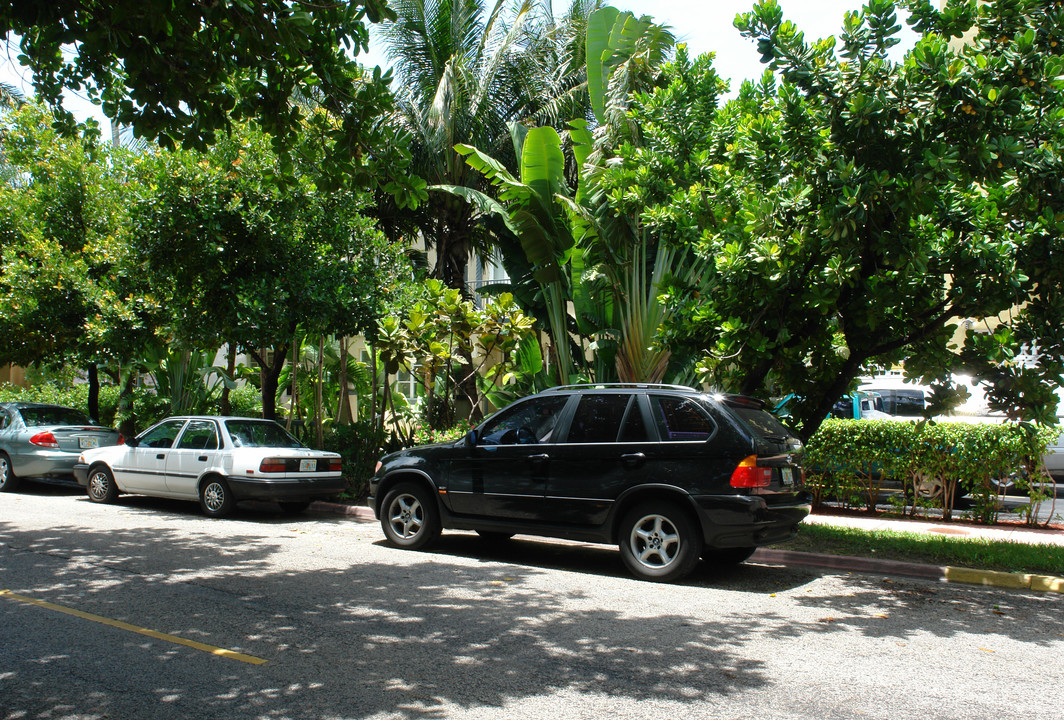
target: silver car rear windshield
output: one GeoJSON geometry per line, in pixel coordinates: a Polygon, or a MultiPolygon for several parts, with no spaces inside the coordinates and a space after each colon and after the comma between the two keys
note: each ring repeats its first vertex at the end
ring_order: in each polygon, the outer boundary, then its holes
{"type": "Polygon", "coordinates": [[[95,425],[85,414],[73,409],[58,407],[42,407],[40,408],[20,408],[19,412],[23,419],[24,424],[28,427],[74,425],[95,425]]]}

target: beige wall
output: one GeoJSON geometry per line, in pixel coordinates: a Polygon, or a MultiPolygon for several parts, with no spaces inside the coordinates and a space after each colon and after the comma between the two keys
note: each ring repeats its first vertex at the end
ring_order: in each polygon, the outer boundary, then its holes
{"type": "Polygon", "coordinates": [[[20,367],[11,365],[0,367],[0,384],[7,383],[18,386],[25,387],[27,386],[24,369],[20,367]]]}

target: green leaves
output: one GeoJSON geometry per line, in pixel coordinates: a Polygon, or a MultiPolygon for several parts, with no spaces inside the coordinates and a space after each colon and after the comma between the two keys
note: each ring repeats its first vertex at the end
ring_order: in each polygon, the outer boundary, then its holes
{"type": "Polygon", "coordinates": [[[652,77],[675,42],[672,34],[663,26],[655,24],[648,16],[637,18],[630,12],[621,12],[607,4],[595,10],[588,19],[585,44],[587,71],[587,86],[593,112],[599,124],[611,131],[620,131],[624,112],[631,94],[640,90],[653,81],[652,77]]]}
{"type": "MultiPolygon", "coordinates": [[[[1064,304],[1050,282],[1032,283],[1036,253],[1052,275],[1061,270],[1050,252],[1060,207],[1062,125],[1057,111],[1064,100],[1045,78],[1062,53],[1052,43],[1064,30],[1059,13],[1010,2],[980,5],[979,15],[950,3],[941,13],[927,6],[916,10],[921,23],[954,29],[978,21],[979,31],[968,46],[951,47],[941,36],[925,36],[900,66],[885,56],[898,29],[893,4],[878,0],[844,19],[841,49],[829,41],[807,45],[774,1],[761,3],[735,21],[784,78],[744,85],[738,97],[715,114],[692,109],[713,108],[708,69],[677,63],[668,69],[667,86],[634,106],[645,147],[626,149],[623,170],[612,171],[610,204],[620,211],[636,209],[658,236],[695,243],[711,269],[709,292],[683,304],[670,329],[674,351],[698,354],[707,381],[724,389],[769,394],[793,391],[806,399],[799,412],[807,430],[814,428],[865,365],[903,360],[929,378],[946,376],[960,359],[953,329],[958,319],[992,317],[1012,307],[1009,323],[1041,349],[1039,379],[1059,378],[1064,349],[1049,329],[1053,315],[1064,325],[1064,304]]],[[[990,350],[969,338],[965,359],[989,374],[990,350]]],[[[1028,417],[1041,412],[1041,394],[1028,391],[1028,417]]],[[[1020,334],[1005,343],[1015,351],[1020,334]]]]}
{"type": "Polygon", "coordinates": [[[274,0],[252,3],[175,3],[164,0],[116,0],[88,11],[80,0],[56,0],[29,14],[14,7],[0,10],[0,36],[21,35],[21,61],[34,69],[37,94],[57,110],[55,126],[70,135],[76,125],[73,116],[62,108],[64,89],[87,92],[113,121],[133,129],[137,137],[156,140],[161,147],[205,150],[236,123],[252,119],[275,139],[283,172],[295,161],[289,153],[310,113],[292,104],[293,97],[312,98],[341,121],[323,127],[318,139],[331,150],[320,157],[324,184],[334,186],[351,183],[364,188],[389,185],[404,206],[411,206],[418,193],[404,181],[405,158],[400,137],[377,120],[392,109],[385,77],[363,73],[350,50],[364,50],[368,45],[367,17],[379,20],[393,15],[383,0],[323,4],[274,0]]]}
{"type": "MultiPolygon", "coordinates": [[[[588,20],[586,36],[587,77],[588,91],[596,119],[601,123],[605,117],[605,86],[608,76],[607,64],[610,54],[610,39],[617,21],[621,14],[616,8],[608,5],[595,11],[588,20]]],[[[630,12],[625,14],[631,16],[630,12]]]]}
{"type": "MultiPolygon", "coordinates": [[[[998,515],[999,500],[995,481],[1021,477],[1032,458],[1038,459],[1045,453],[1047,445],[1059,435],[1058,427],[1036,429],[1028,425],[1012,423],[910,422],[883,420],[828,420],[824,422],[804,447],[804,463],[809,470],[807,485],[819,497],[832,495],[848,503],[858,489],[864,502],[873,508],[884,478],[899,480],[911,491],[918,478],[954,488],[956,495],[969,492],[974,502],[973,512],[984,522],[993,522],[998,515]]],[[[933,503],[942,508],[944,498],[938,497],[933,503]]],[[[915,515],[918,503],[911,508],[915,515]]]]}

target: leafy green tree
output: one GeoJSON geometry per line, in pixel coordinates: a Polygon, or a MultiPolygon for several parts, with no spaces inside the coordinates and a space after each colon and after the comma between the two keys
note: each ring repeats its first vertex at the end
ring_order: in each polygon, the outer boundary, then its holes
{"type": "Polygon", "coordinates": [[[129,256],[124,234],[128,228],[126,211],[134,196],[135,184],[130,182],[130,157],[119,150],[98,144],[91,134],[79,139],[62,137],[52,128],[51,114],[38,104],[27,104],[4,115],[0,124],[0,145],[13,172],[12,182],[0,185],[0,249],[4,255],[0,275],[0,359],[20,364],[72,362],[88,370],[90,383],[89,414],[98,417],[98,365],[113,370],[114,380],[129,379],[136,360],[155,343],[161,314],[157,300],[129,256]]]}
{"type": "Polygon", "coordinates": [[[1060,254],[1060,46],[1064,17],[1055,5],[1008,0],[987,4],[948,3],[941,13],[925,2],[913,4],[916,27],[925,34],[901,64],[888,58],[899,28],[893,3],[871,0],[862,11],[846,14],[841,36],[808,43],[773,0],[766,0],[736,19],[738,29],[753,40],[782,83],[768,73],[759,84],[745,83],[738,98],[717,110],[718,84],[707,57],[691,62],[682,56],[669,70],[669,86],[639,100],[634,114],[643,132],[644,147],[629,147],[613,178],[611,199],[621,211],[637,211],[658,237],[694,247],[709,261],[710,291],[698,295],[678,290],[671,296],[681,320],[672,325],[673,346],[701,355],[704,376],[723,388],[750,393],[797,393],[803,400],[798,413],[805,436],[814,432],[833,404],[868,366],[906,359],[906,369],[928,380],[943,381],[960,358],[953,342],[956,318],[989,319],[1012,309],[1012,319],[993,335],[968,335],[962,359],[986,372],[1025,341],[1041,345],[1041,365],[1028,371],[1010,367],[995,401],[1013,412],[1047,418],[1052,405],[1022,400],[1018,390],[1040,387],[1036,400],[1046,399],[1044,380],[1059,380],[1060,360],[1060,254]]]}
{"type": "Polygon", "coordinates": [[[334,152],[325,157],[325,172],[336,181],[353,174],[363,181],[392,175],[393,155],[377,166],[368,159],[386,154],[390,138],[376,121],[391,106],[386,77],[365,74],[353,57],[368,47],[368,24],[393,16],[384,0],[201,2],[161,0],[116,0],[107,4],[82,0],[57,0],[43,3],[17,1],[0,4],[0,37],[19,37],[20,61],[32,68],[37,95],[56,109],[63,126],[73,128],[74,118],[62,106],[63,90],[87,91],[91,99],[102,102],[104,115],[148,138],[157,138],[163,146],[204,149],[239,121],[255,118],[275,139],[281,159],[288,159],[286,148],[296,137],[305,114],[288,103],[294,95],[312,96],[343,122],[320,128],[334,152]]]}
{"type": "Polygon", "coordinates": [[[305,160],[295,171],[296,186],[282,178],[280,158],[273,152],[267,135],[245,126],[204,154],[186,150],[164,153],[142,164],[141,173],[147,189],[132,211],[134,251],[171,314],[173,336],[187,347],[216,347],[229,342],[250,355],[262,368],[261,390],[265,417],[275,418],[278,378],[299,333],[351,335],[371,333],[388,297],[402,281],[403,269],[398,247],[388,244],[363,213],[367,202],[362,194],[347,190],[323,191],[318,185],[317,164],[310,148],[296,148],[305,160]]]}
{"type": "MultiPolygon", "coordinates": [[[[422,417],[442,429],[453,428],[458,420],[467,420],[479,411],[470,405],[462,418],[454,400],[454,389],[465,386],[472,380],[479,380],[485,395],[502,398],[501,390],[512,381],[526,342],[534,341],[534,320],[523,313],[510,294],[504,293],[487,300],[482,308],[462,298],[459,290],[445,287],[440,280],[428,279],[421,289],[421,296],[402,312],[382,319],[377,333],[376,352],[387,374],[394,374],[402,368],[415,375],[423,398],[422,417]]],[[[412,439],[400,423],[393,397],[388,396],[394,432],[408,446],[412,439]]]]}

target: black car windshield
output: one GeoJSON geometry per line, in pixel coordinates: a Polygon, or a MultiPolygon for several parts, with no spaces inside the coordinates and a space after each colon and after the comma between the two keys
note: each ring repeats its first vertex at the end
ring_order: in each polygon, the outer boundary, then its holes
{"type": "Polygon", "coordinates": [[[306,446],[289,434],[279,425],[271,421],[241,420],[233,420],[225,422],[235,447],[264,447],[287,448],[301,448],[306,446]]]}
{"type": "Polygon", "coordinates": [[[59,407],[29,407],[18,409],[25,425],[29,427],[73,425],[96,425],[83,413],[74,409],[59,407]]]}

